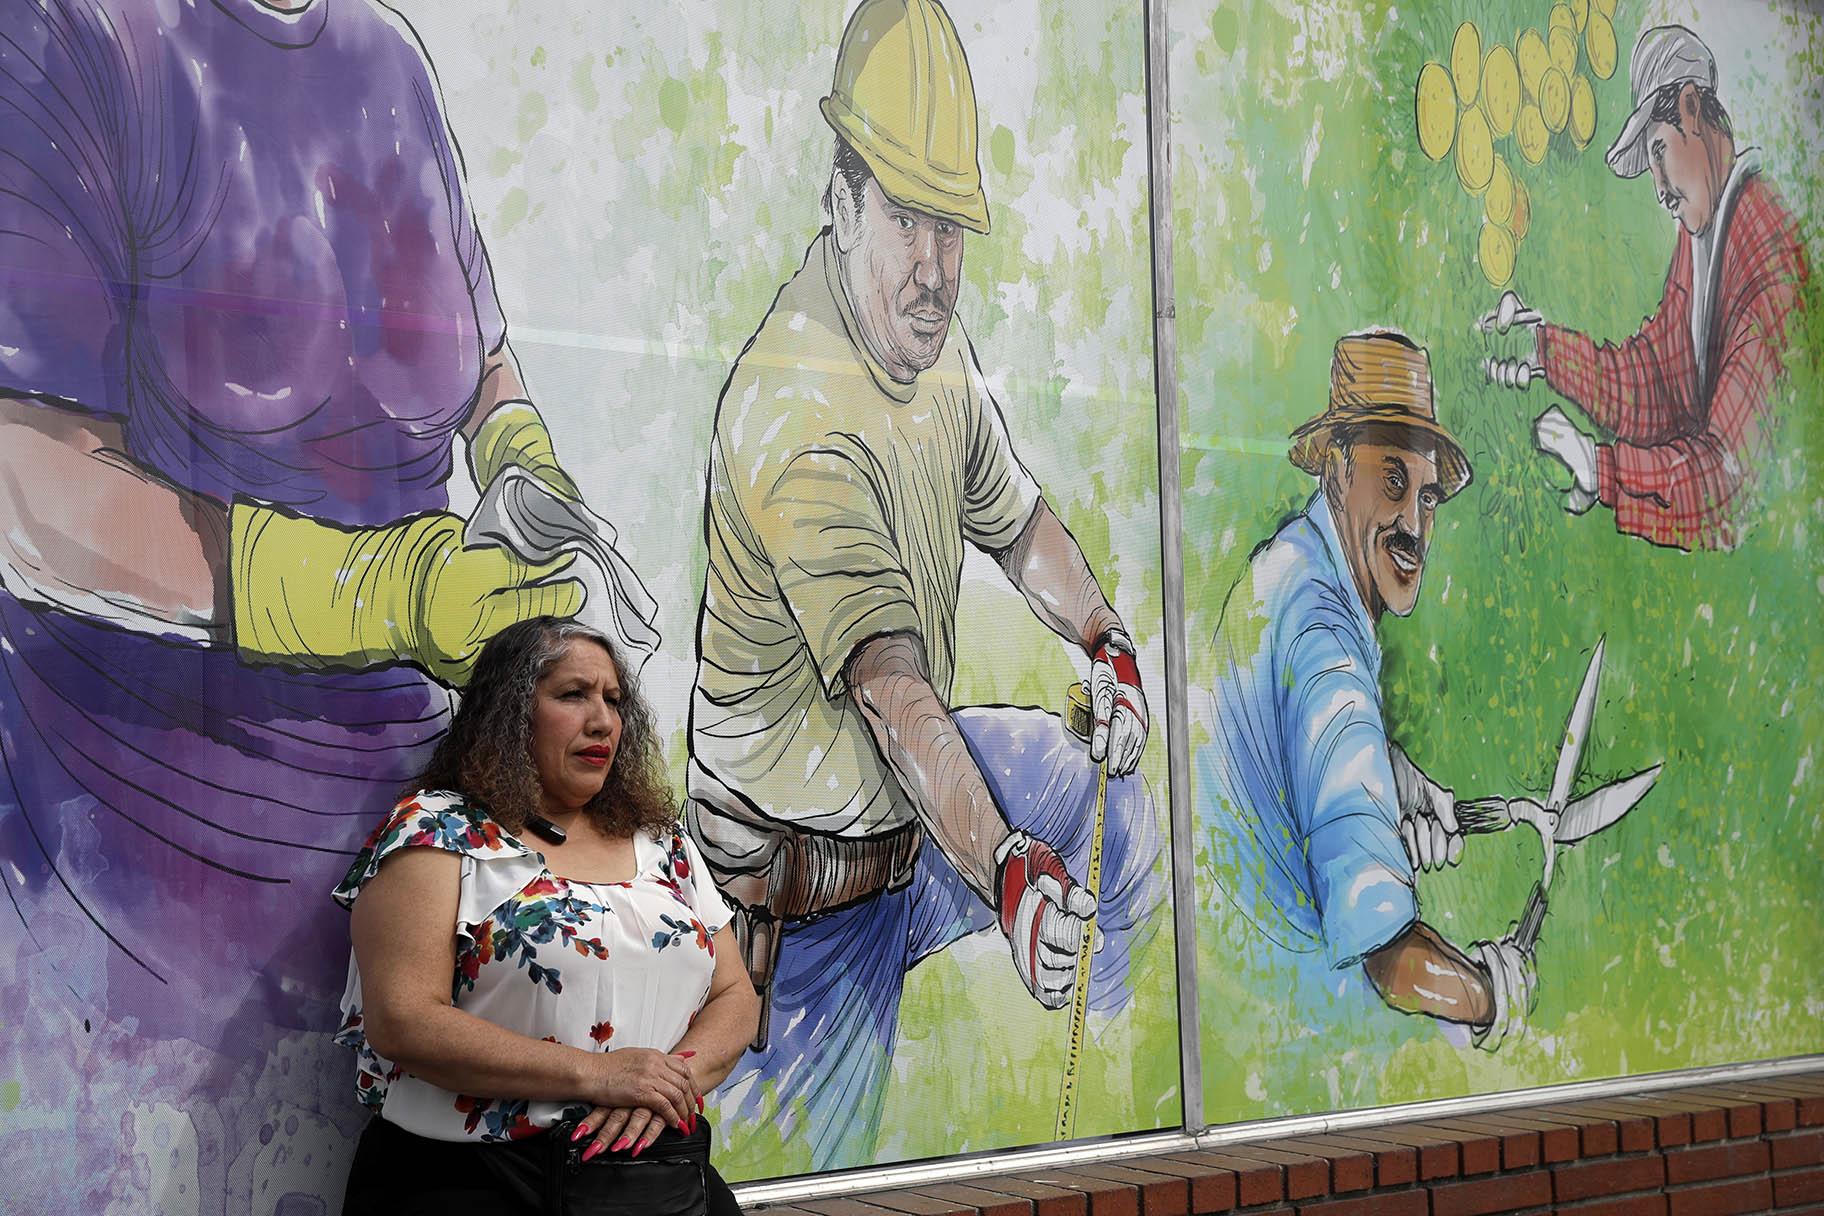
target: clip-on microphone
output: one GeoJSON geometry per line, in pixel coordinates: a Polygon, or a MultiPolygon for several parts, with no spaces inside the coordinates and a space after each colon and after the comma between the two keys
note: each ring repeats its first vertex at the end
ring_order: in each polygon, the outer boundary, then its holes
{"type": "Polygon", "coordinates": [[[526,825],[533,833],[552,845],[563,845],[567,839],[567,833],[564,828],[539,814],[529,814],[526,825]]]}

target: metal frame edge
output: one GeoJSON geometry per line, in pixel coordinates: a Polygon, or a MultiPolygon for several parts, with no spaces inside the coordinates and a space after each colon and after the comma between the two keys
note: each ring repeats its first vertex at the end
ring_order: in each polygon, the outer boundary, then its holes
{"type": "Polygon", "coordinates": [[[1165,618],[1168,789],[1183,1121],[1182,1130],[1131,1133],[1043,1147],[1005,1150],[743,1184],[733,1188],[742,1205],[774,1204],[971,1179],[1000,1173],[1060,1168],[1108,1160],[1565,1101],[1584,1100],[1712,1083],[1774,1077],[1824,1068],[1824,1053],[1618,1077],[1343,1111],[1204,1126],[1188,750],[1188,681],[1182,553],[1183,537],[1171,192],[1168,0],[1145,0],[1145,67],[1149,153],[1149,233],[1152,265],[1154,386],[1157,417],[1163,599],[1165,618]]]}
{"type": "Polygon", "coordinates": [[[1204,1115],[1188,730],[1188,680],[1181,477],[1181,438],[1176,351],[1175,289],[1170,140],[1169,35],[1168,0],[1145,0],[1146,72],[1149,149],[1149,234],[1153,275],[1153,341],[1166,663],[1166,728],[1173,926],[1176,961],[1182,1127],[1203,1127],[1204,1115]]]}
{"type": "Polygon", "coordinates": [[[1723,1082],[1749,1080],[1824,1069],[1824,1053],[1552,1085],[1306,1116],[1295,1116],[1205,1129],[1196,1139],[1200,1148],[1274,1137],[1316,1134],[1400,1122],[1417,1121],[1567,1101],[1578,1101],[1617,1096],[1633,1096],[1662,1090],[1723,1082]]]}
{"type": "Polygon", "coordinates": [[[1196,1134],[1182,1131],[1132,1134],[1046,1147],[994,1152],[739,1185],[733,1189],[742,1205],[774,1204],[978,1178],[990,1174],[1051,1169],[1156,1153],[1218,1147],[1248,1142],[1549,1103],[1638,1094],[1697,1085],[1768,1078],[1824,1069],[1824,1053],[1766,1060],[1628,1076],[1329,1113],[1266,1119],[1208,1128],[1196,1134]]]}

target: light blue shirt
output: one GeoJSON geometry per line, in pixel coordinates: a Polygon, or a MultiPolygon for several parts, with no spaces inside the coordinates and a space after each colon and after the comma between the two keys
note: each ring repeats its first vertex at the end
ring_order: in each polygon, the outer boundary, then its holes
{"type": "Polygon", "coordinates": [[[1328,503],[1320,492],[1252,556],[1247,573],[1232,590],[1214,640],[1217,664],[1208,710],[1214,739],[1198,752],[1200,820],[1222,890],[1271,938],[1291,951],[1322,952],[1330,967],[1346,967],[1394,939],[1418,919],[1413,873],[1398,832],[1398,808],[1378,685],[1382,655],[1372,624],[1352,581],[1328,503]]]}

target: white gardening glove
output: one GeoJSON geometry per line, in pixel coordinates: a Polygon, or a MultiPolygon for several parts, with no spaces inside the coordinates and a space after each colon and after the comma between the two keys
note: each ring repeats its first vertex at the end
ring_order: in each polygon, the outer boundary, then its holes
{"type": "Polygon", "coordinates": [[[1577,429],[1559,407],[1553,406],[1540,415],[1535,424],[1535,444],[1538,451],[1558,459],[1572,474],[1573,484],[1565,496],[1565,511],[1574,514],[1583,514],[1598,502],[1597,445],[1593,438],[1577,429]]]}
{"type": "Polygon", "coordinates": [[[1076,962],[1086,928],[1096,906],[1089,893],[1072,879],[1059,855],[1047,844],[1022,832],[1014,832],[996,849],[997,873],[996,887],[999,922],[1008,939],[1018,975],[1031,994],[1047,1009],[1059,1009],[1070,1001],[1074,987],[1076,962]]]}
{"type": "Polygon", "coordinates": [[[1504,335],[1517,327],[1531,332],[1532,348],[1530,355],[1517,358],[1488,358],[1483,360],[1482,369],[1491,383],[1524,391],[1533,379],[1542,379],[1544,374],[1539,349],[1539,331],[1544,319],[1539,312],[1526,306],[1515,292],[1509,290],[1502,294],[1495,309],[1478,319],[1476,328],[1484,334],[1504,335]]]}
{"type": "Polygon", "coordinates": [[[1525,305],[1515,291],[1509,290],[1503,292],[1495,309],[1486,314],[1478,321],[1477,328],[1486,333],[1506,334],[1515,326],[1535,329],[1543,323],[1543,317],[1538,311],[1525,305]]]}
{"type": "Polygon", "coordinates": [[[1477,942],[1468,954],[1487,974],[1489,991],[1494,1004],[1493,1017],[1487,1026],[1476,1028],[1472,1037],[1475,1047],[1492,1052],[1497,1050],[1506,1039],[1522,1035],[1536,996],[1537,975],[1532,950],[1519,947],[1511,931],[1498,942],[1477,942]]]}
{"type": "Polygon", "coordinates": [[[1147,739],[1148,721],[1146,702],[1142,692],[1133,643],[1123,631],[1111,630],[1095,645],[1089,683],[1094,721],[1089,749],[1092,762],[1106,761],[1109,776],[1117,777],[1132,773],[1138,764],[1147,739]]]}
{"type": "Polygon", "coordinates": [[[1543,380],[1544,371],[1536,362],[1523,359],[1505,359],[1487,358],[1482,361],[1483,372],[1491,384],[1524,391],[1534,379],[1543,380]]]}
{"type": "Polygon", "coordinates": [[[1390,745],[1389,750],[1400,813],[1400,833],[1414,871],[1438,870],[1459,863],[1463,847],[1463,837],[1455,812],[1454,793],[1433,781],[1416,766],[1398,745],[1390,745]]]}

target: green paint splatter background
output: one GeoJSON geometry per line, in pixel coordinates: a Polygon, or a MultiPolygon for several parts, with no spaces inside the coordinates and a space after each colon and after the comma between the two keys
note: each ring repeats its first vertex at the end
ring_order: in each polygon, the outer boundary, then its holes
{"type": "MultiPolygon", "coordinates": [[[[1382,622],[1389,729],[1436,778],[1466,795],[1543,791],[1589,647],[1606,632],[1609,652],[1585,787],[1663,758],[1667,770],[1647,801],[1607,834],[1561,857],[1539,959],[1540,992],[1529,1038],[1491,1055],[1451,1044],[1430,1020],[1382,1011],[1340,1025],[1287,1017],[1288,962],[1222,901],[1207,840],[1196,839],[1199,975],[1206,1114],[1215,1123],[1807,1052],[1824,1049],[1824,922],[1820,922],[1824,643],[1817,628],[1824,589],[1820,309],[1797,332],[1771,453],[1762,466],[1760,523],[1735,553],[1683,555],[1617,535],[1610,512],[1565,516],[1551,465],[1530,449],[1530,420],[1557,397],[1488,387],[1476,368],[1486,349],[1470,324],[1498,298],[1474,262],[1482,205],[1459,187],[1451,163],[1426,160],[1414,137],[1413,85],[1426,59],[1446,62],[1458,22],[1476,19],[1486,46],[1548,23],[1549,2],[1313,5],[1206,1],[1171,5],[1177,313],[1184,451],[1184,541],[1192,689],[1209,686],[1208,641],[1249,553],[1315,486],[1284,459],[1286,433],[1325,405],[1331,347],[1338,335],[1370,325],[1396,325],[1429,347],[1442,419],[1465,441],[1476,483],[1442,509],[1417,612],[1382,622]]],[[[1740,145],[1762,145],[1767,175],[1799,218],[1816,268],[1821,32],[1816,10],[1723,3],[1644,6],[1623,0],[1615,24],[1621,54],[1613,79],[1596,81],[1597,136],[1581,155],[1559,139],[1538,168],[1512,158],[1534,206],[1512,286],[1549,317],[1611,341],[1631,334],[1660,298],[1675,234],[1645,182],[1615,179],[1601,156],[1629,111],[1627,56],[1640,29],[1679,19],[1712,44],[1740,145]]],[[[1540,870],[1538,840],[1516,833],[1470,841],[1459,869],[1419,882],[1424,917],[1460,944],[1505,932],[1540,870]]],[[[1192,747],[1209,739],[1208,718],[1193,712],[1192,747]]]]}
{"type": "MultiPolygon", "coordinates": [[[[568,468],[661,602],[665,647],[644,673],[662,715],[679,784],[703,565],[700,492],[713,407],[730,365],[819,228],[833,140],[816,106],[829,87],[848,3],[560,6],[516,0],[487,6],[404,5],[435,63],[516,350],[568,468]]],[[[1166,804],[1158,485],[1152,375],[1142,6],[1050,1],[957,0],[948,5],[973,66],[991,235],[968,237],[959,310],[1017,446],[1141,644],[1143,680],[1154,693],[1154,736],[1143,767],[1163,819],[1166,804]]],[[[1069,1014],[1043,1012],[1021,987],[998,933],[972,938],[918,965],[909,978],[877,1160],[889,1161],[1049,1141],[1052,1137],[1069,1014]]],[[[1091,1029],[1078,1100],[1077,1134],[1089,1137],[1180,1122],[1172,933],[1166,915],[1135,967],[1140,992],[1129,1011],[1091,1029]]],[[[1038,623],[993,565],[971,557],[960,609],[955,703],[1017,703],[1057,707],[1084,665],[1038,623]]],[[[768,1177],[808,1169],[808,1150],[765,1126],[718,1126],[718,1160],[733,1177],[768,1177]]]]}

